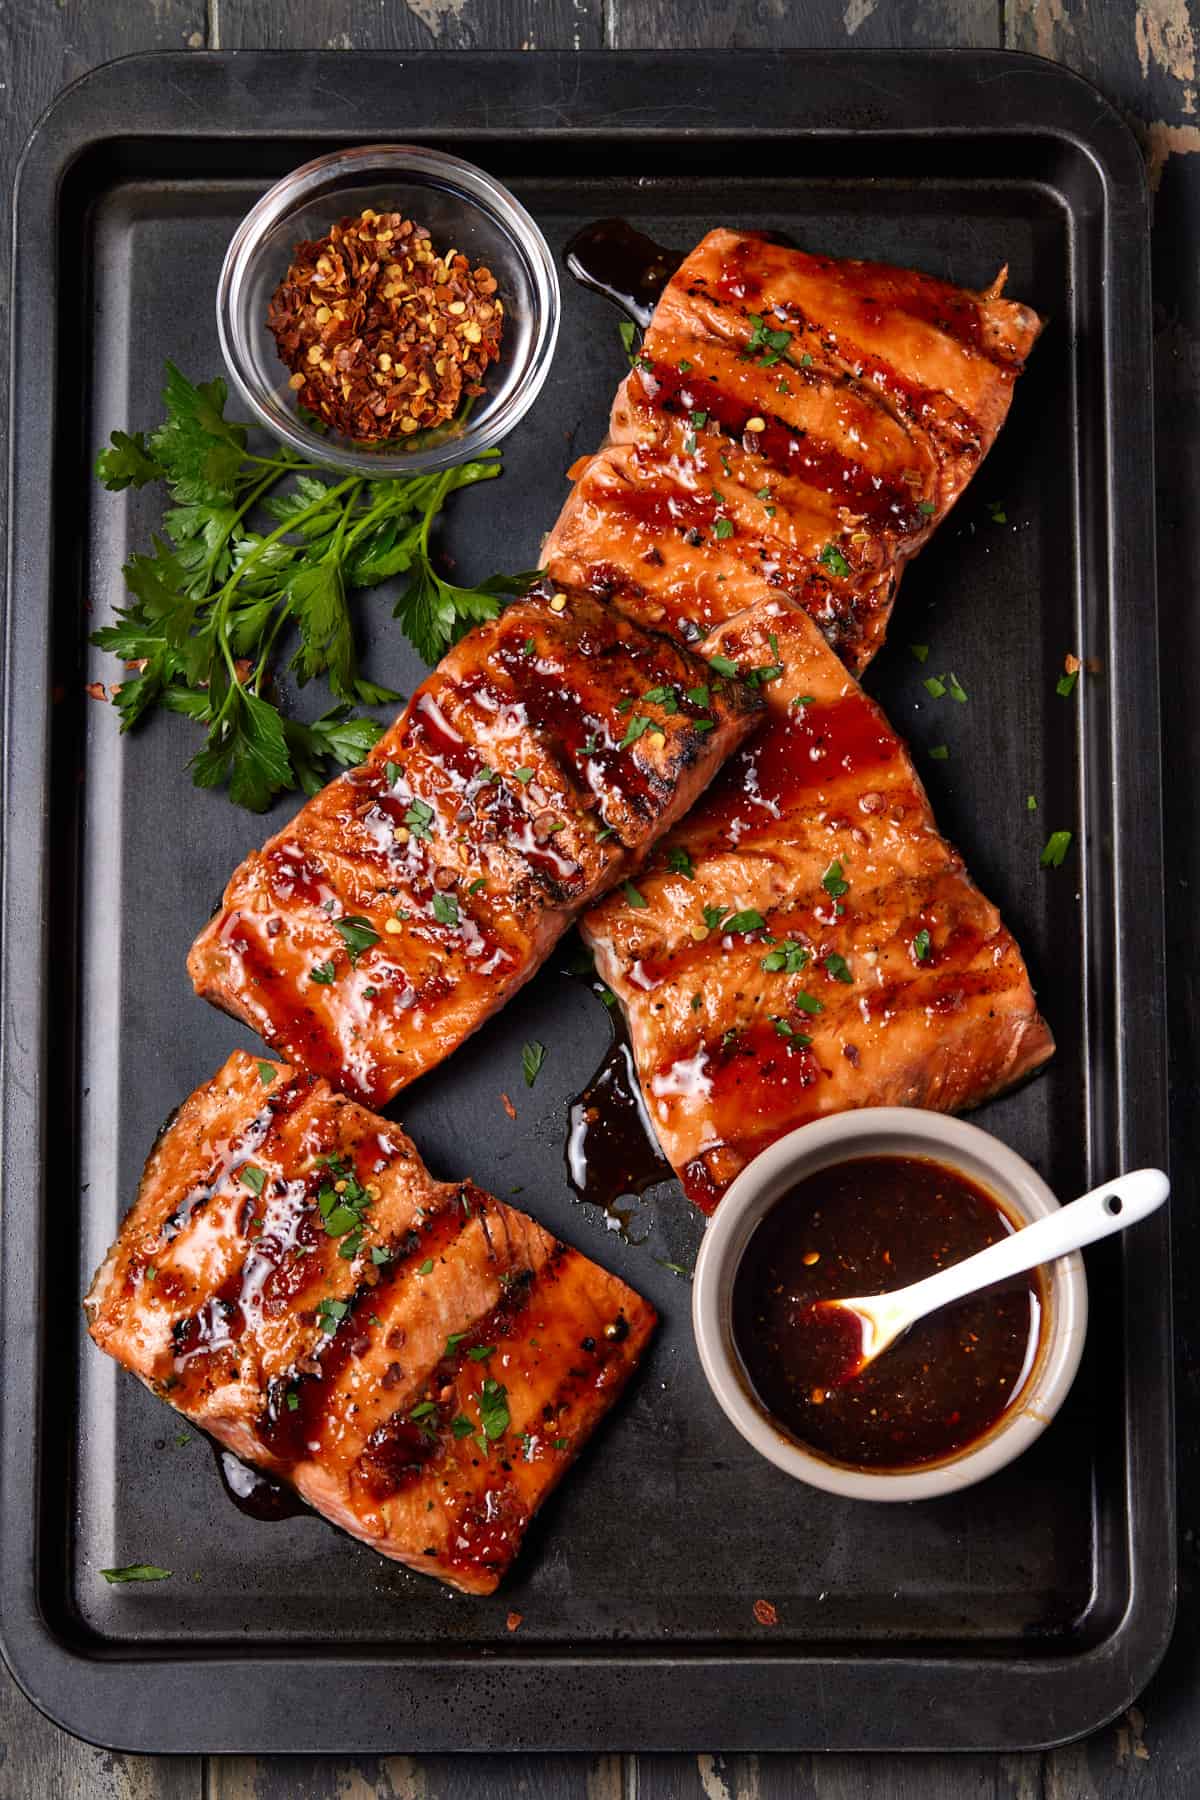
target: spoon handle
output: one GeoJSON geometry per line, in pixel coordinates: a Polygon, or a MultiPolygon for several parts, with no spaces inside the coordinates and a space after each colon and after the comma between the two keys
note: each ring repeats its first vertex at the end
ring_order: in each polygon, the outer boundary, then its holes
{"type": "Polygon", "coordinates": [[[1126,1228],[1155,1212],[1166,1200],[1171,1186],[1163,1171],[1149,1168],[1133,1171],[1095,1189],[972,1256],[912,1285],[905,1294],[905,1315],[915,1320],[972,1292],[1052,1260],[1126,1228]]]}

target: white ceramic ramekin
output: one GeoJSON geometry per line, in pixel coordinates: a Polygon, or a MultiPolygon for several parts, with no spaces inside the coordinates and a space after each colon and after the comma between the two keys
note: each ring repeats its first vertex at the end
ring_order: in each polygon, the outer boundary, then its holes
{"type": "Polygon", "coordinates": [[[735,1274],[753,1232],[777,1199],[802,1179],[838,1162],[874,1155],[925,1157],[957,1170],[994,1196],[1018,1227],[1056,1210],[1060,1204],[1033,1167],[979,1127],[944,1115],[908,1108],[873,1108],[839,1114],[803,1126],[767,1149],[735,1179],[705,1232],[693,1279],[693,1324],[702,1367],[719,1405],[743,1437],[772,1463],[810,1485],[847,1498],[908,1502],[951,1493],[980,1481],[1012,1461],[1041,1434],[1067,1395],[1078,1368],[1087,1327],[1087,1286],[1082,1258],[1076,1251],[1044,1269],[1047,1305],[1037,1357],[1019,1395],[985,1436],[952,1457],[903,1471],[869,1470],[831,1462],[793,1437],[757,1400],[732,1339],[731,1302],[735,1274]]]}

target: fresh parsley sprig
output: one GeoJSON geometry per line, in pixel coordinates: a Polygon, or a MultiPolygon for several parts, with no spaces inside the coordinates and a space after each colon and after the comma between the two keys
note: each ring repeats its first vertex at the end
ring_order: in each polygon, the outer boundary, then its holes
{"type": "Polygon", "coordinates": [[[524,589],[530,576],[498,577],[475,589],[447,583],[431,565],[430,527],[452,492],[500,474],[498,450],[433,475],[373,480],[338,477],[284,449],[264,457],[249,451],[247,426],[224,418],[225,382],[193,383],[169,362],[164,397],[166,419],[152,434],[115,432],[96,460],[96,475],[110,492],[162,482],[170,501],[151,553],[135,552],[123,570],[133,601],[91,639],[137,671],[112,690],[125,731],[156,705],[185,715],[206,729],[205,745],[190,763],[196,785],[212,788],[228,781],[231,799],[258,812],[285,788],[316,792],[334,765],[362,760],[383,730],[375,720],[353,715],[353,706],[385,704],[401,697],[360,674],[348,596],[401,574],[409,578],[394,613],[421,656],[432,663],[470,626],[497,614],[506,596],[524,589]],[[285,628],[299,638],[288,665],[299,684],[325,676],[335,704],[312,724],[284,717],[271,695],[275,651],[285,628]],[[271,527],[256,528],[264,513],[271,527]]]}

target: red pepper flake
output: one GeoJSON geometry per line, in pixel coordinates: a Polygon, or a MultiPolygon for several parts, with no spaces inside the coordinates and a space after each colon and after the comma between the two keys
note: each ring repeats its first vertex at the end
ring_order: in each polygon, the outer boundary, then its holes
{"type": "Polygon", "coordinates": [[[509,1632],[515,1632],[519,1627],[523,1621],[523,1616],[520,1612],[514,1611],[510,1611],[507,1616],[506,1621],[506,1627],[509,1632]]]}
{"type": "Polygon", "coordinates": [[[502,1092],[500,1098],[505,1111],[509,1118],[514,1121],[518,1118],[516,1109],[507,1093],[502,1092]]]}
{"type": "Polygon", "coordinates": [[[86,685],[85,691],[92,699],[106,702],[108,698],[104,683],[96,681],[86,685]]]}
{"type": "Polygon", "coordinates": [[[495,276],[484,265],[473,269],[467,257],[455,249],[437,253],[425,228],[398,214],[365,210],[337,221],[325,237],[296,244],[291,265],[269,304],[267,320],[282,361],[292,372],[289,384],[300,404],[346,436],[361,441],[391,440],[434,428],[455,417],[467,397],[483,393],[482,377],[499,355],[504,312],[495,276]]]}
{"type": "Polygon", "coordinates": [[[753,1605],[753,1611],[756,1621],[761,1625],[768,1627],[775,1627],[778,1623],[778,1615],[775,1606],[766,1599],[757,1599],[753,1605]]]}

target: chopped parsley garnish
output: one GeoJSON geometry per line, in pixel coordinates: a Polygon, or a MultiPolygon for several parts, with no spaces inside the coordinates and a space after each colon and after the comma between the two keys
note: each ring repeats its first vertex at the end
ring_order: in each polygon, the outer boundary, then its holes
{"type": "Polygon", "coordinates": [[[795,707],[802,708],[815,703],[815,696],[808,694],[794,696],[789,702],[789,707],[795,707]]]}
{"type": "Polygon", "coordinates": [[[931,939],[928,929],[923,928],[916,933],[913,942],[913,952],[918,961],[925,961],[930,953],[931,939]]]}
{"type": "Polygon", "coordinates": [[[813,359],[812,354],[806,351],[802,355],[800,359],[800,367],[811,367],[813,363],[813,359]]]}
{"type": "Polygon", "coordinates": [[[1078,678],[1078,671],[1072,671],[1061,676],[1056,684],[1056,694],[1061,697],[1069,697],[1073,692],[1076,686],[1078,678]]]}
{"type": "Polygon", "coordinates": [[[372,1264],[378,1267],[392,1261],[392,1252],[384,1245],[374,1245],[371,1250],[371,1258],[372,1264]]]}
{"type": "Polygon", "coordinates": [[[622,883],[622,888],[629,905],[635,908],[645,908],[648,904],[645,898],[631,881],[627,880],[622,883]]]}
{"type": "Polygon", "coordinates": [[[679,709],[679,701],[677,692],[673,686],[657,686],[649,689],[641,696],[643,702],[658,706],[671,715],[676,714],[679,709]]]}
{"type": "Polygon", "coordinates": [[[1043,868],[1061,866],[1071,844],[1073,835],[1071,831],[1065,830],[1052,833],[1041,854],[1040,862],[1043,868]]]}
{"type": "Polygon", "coordinates": [[[257,1070],[261,1084],[265,1087],[272,1085],[278,1072],[272,1064],[259,1060],[256,1064],[257,1070]]]}
{"type": "Polygon", "coordinates": [[[286,1397],[286,1405],[288,1410],[293,1412],[299,1410],[300,1402],[299,1394],[293,1390],[289,1390],[286,1397]]]}
{"type": "Polygon", "coordinates": [[[910,652],[919,663],[925,663],[929,654],[929,645],[913,643],[909,645],[910,652]]]}
{"type": "Polygon", "coordinates": [[[844,877],[843,867],[840,861],[834,860],[829,865],[822,878],[822,886],[832,899],[838,899],[848,891],[849,884],[844,877]]]}
{"type": "Polygon", "coordinates": [[[625,353],[632,365],[636,358],[635,344],[637,328],[632,320],[625,319],[618,322],[618,331],[625,353]]]}
{"type": "Polygon", "coordinates": [[[776,1015],[771,1015],[776,1033],[799,1047],[809,1047],[812,1041],[811,1037],[798,1031],[788,1020],[776,1015]]]}
{"type": "Polygon", "coordinates": [[[991,522],[1002,525],[1007,523],[1007,515],[1002,503],[995,501],[986,503],[991,522]]]}
{"type": "Polygon", "coordinates": [[[792,997],[792,1004],[801,1011],[810,1014],[816,1014],[823,1011],[823,1003],[810,994],[803,990],[798,990],[792,997]]]}
{"type": "Polygon", "coordinates": [[[506,1387],[488,1376],[483,1382],[478,1401],[480,1420],[483,1436],[490,1441],[501,1437],[508,1428],[510,1421],[506,1387]]]}
{"type": "Polygon", "coordinates": [[[410,1410],[409,1417],[412,1421],[416,1421],[436,1412],[436,1403],[430,1399],[419,1403],[410,1410]]]}
{"type": "Polygon", "coordinates": [[[1026,809],[1031,812],[1038,810],[1038,802],[1036,796],[1031,793],[1026,797],[1026,809]]]}
{"type": "Polygon", "coordinates": [[[473,895],[477,894],[486,888],[486,879],[481,876],[470,883],[467,890],[468,894],[473,895]]]}
{"type": "Polygon", "coordinates": [[[432,807],[420,798],[413,798],[404,814],[404,823],[412,835],[420,839],[429,837],[435,814],[432,807]]]}
{"type": "Polygon", "coordinates": [[[699,1011],[702,1005],[702,996],[699,992],[692,994],[691,1003],[691,1009],[694,1011],[699,1011]]]}
{"type": "Polygon", "coordinates": [[[734,525],[731,519],[723,516],[716,519],[713,528],[713,536],[718,539],[727,539],[734,534],[734,525]]]}
{"type": "Polygon", "coordinates": [[[724,919],[731,910],[724,906],[715,906],[704,905],[703,910],[703,915],[706,926],[710,931],[720,927],[724,919]]]}
{"type": "Polygon", "coordinates": [[[761,913],[754,909],[746,909],[734,913],[723,921],[723,930],[730,934],[743,935],[765,927],[765,921],[761,913]]]}
{"type": "Polygon", "coordinates": [[[309,973],[309,979],[317,985],[332,985],[336,976],[336,966],[332,959],[313,967],[309,973]]]}
{"type": "Polygon", "coordinates": [[[960,704],[965,704],[968,699],[967,693],[953,673],[949,673],[944,678],[952,698],[960,704]]]}
{"type": "Polygon", "coordinates": [[[761,961],[761,967],[768,972],[783,972],[789,974],[799,973],[810,960],[810,951],[791,939],[778,943],[761,961]]]}
{"type": "Polygon", "coordinates": [[[513,777],[520,785],[526,785],[533,779],[534,771],[531,767],[523,766],[513,771],[513,777]]]}
{"type": "Polygon", "coordinates": [[[171,1578],[173,1571],[146,1563],[139,1563],[117,1568],[107,1568],[100,1571],[104,1579],[110,1584],[138,1582],[156,1582],[171,1578]]]}
{"type": "Polygon", "coordinates": [[[360,916],[349,916],[333,922],[335,929],[341,937],[348,951],[351,965],[355,965],[360,954],[379,941],[379,934],[367,918],[360,916]]]}
{"type": "Polygon", "coordinates": [[[708,718],[698,718],[692,721],[692,727],[694,731],[703,734],[715,729],[715,721],[708,718]]]}
{"type": "Polygon", "coordinates": [[[690,415],[691,424],[698,429],[703,428],[707,422],[708,418],[708,413],[704,410],[693,410],[690,415]]]}
{"type": "Polygon", "coordinates": [[[694,864],[687,850],[680,846],[672,846],[668,851],[668,866],[671,871],[682,875],[690,881],[694,878],[694,864]]]}
{"type": "Polygon", "coordinates": [[[932,516],[937,511],[936,504],[930,500],[923,500],[919,502],[919,509],[921,513],[927,516],[932,516]]]}
{"type": "Polygon", "coordinates": [[[686,690],[686,699],[694,705],[703,707],[708,705],[710,700],[710,688],[706,683],[686,690]]]}
{"type": "Polygon", "coordinates": [[[634,713],[629,718],[624,735],[617,747],[623,749],[633,744],[652,728],[653,721],[647,716],[634,713]]]}
{"type": "Polygon", "coordinates": [[[689,372],[692,366],[691,361],[682,358],[678,363],[677,368],[680,373],[685,373],[689,372]]]}
{"type": "Polygon", "coordinates": [[[474,1347],[468,1350],[467,1354],[470,1359],[476,1362],[481,1362],[486,1360],[495,1353],[496,1345],[484,1345],[474,1347]]]}
{"type": "Polygon", "coordinates": [[[929,755],[932,760],[945,761],[949,759],[949,751],[947,746],[943,745],[938,745],[930,748],[929,755]]]}
{"type": "Polygon", "coordinates": [[[323,1299],[315,1308],[323,1333],[332,1336],[337,1330],[339,1324],[349,1311],[349,1302],[333,1299],[323,1299]]]}
{"type": "Polygon", "coordinates": [[[261,1195],[266,1179],[264,1171],[253,1164],[247,1163],[242,1166],[238,1173],[239,1180],[257,1195],[261,1195]]]}
{"type": "Polygon", "coordinates": [[[421,1277],[428,1276],[433,1270],[434,1266],[434,1262],[432,1258],[426,1258],[418,1267],[416,1273],[421,1277]]]}
{"type": "Polygon", "coordinates": [[[737,663],[722,655],[718,654],[708,658],[709,667],[719,676],[730,678],[736,677],[738,673],[737,663]]]}
{"type": "Polygon", "coordinates": [[[460,1439],[470,1436],[475,1428],[471,1420],[465,1414],[458,1414],[450,1423],[451,1432],[456,1439],[460,1439]]]}
{"type": "Polygon", "coordinates": [[[825,544],[817,560],[839,578],[847,578],[851,572],[850,565],[841,551],[833,542],[825,544]]]}
{"type": "Polygon", "coordinates": [[[338,1247],[348,1257],[356,1253],[361,1244],[366,1212],[370,1204],[370,1197],[365,1187],[359,1182],[350,1165],[335,1155],[325,1159],[332,1178],[323,1184],[317,1195],[317,1203],[327,1236],[343,1237],[352,1232],[357,1240],[352,1249],[346,1250],[345,1245],[338,1247]]]}
{"type": "Polygon", "coordinates": [[[393,761],[389,760],[385,764],[385,775],[389,787],[394,787],[402,772],[400,765],[393,761]]]}
{"type": "Polygon", "coordinates": [[[546,1046],[537,1040],[531,1040],[524,1045],[522,1052],[522,1070],[526,1086],[532,1088],[544,1064],[547,1054],[546,1046]]]}
{"type": "Polygon", "coordinates": [[[522,647],[523,654],[528,657],[533,657],[536,653],[536,646],[535,641],[531,636],[524,640],[522,647]]]}
{"type": "Polygon", "coordinates": [[[747,352],[758,350],[764,353],[757,359],[762,366],[770,366],[779,361],[782,355],[786,353],[792,341],[792,333],[785,330],[768,327],[761,315],[748,314],[754,329],[746,345],[747,352]]]}
{"type": "Polygon", "coordinates": [[[839,954],[833,953],[824,958],[824,966],[829,975],[834,979],[845,984],[853,984],[853,977],[845,958],[839,954]]]}
{"type": "Polygon", "coordinates": [[[945,696],[946,688],[944,682],[936,676],[932,676],[925,679],[923,684],[929,694],[936,699],[945,696]]]}
{"type": "Polygon", "coordinates": [[[464,1332],[449,1334],[443,1354],[444,1357],[449,1357],[468,1334],[464,1332]]]}
{"type": "Polygon", "coordinates": [[[458,927],[460,920],[457,899],[452,895],[438,892],[434,895],[431,908],[434,918],[438,923],[450,927],[458,927]]]}

